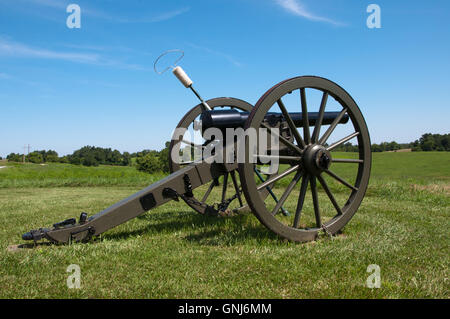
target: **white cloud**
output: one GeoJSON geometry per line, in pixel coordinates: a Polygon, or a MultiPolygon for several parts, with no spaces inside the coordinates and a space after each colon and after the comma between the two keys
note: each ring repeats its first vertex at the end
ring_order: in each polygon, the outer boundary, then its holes
{"type": "Polygon", "coordinates": [[[209,48],[201,46],[196,45],[191,43],[188,43],[188,45],[195,49],[201,50],[214,55],[219,56],[227,60],[232,64],[241,68],[242,64],[230,55],[219,51],[213,50],[209,48]]]}
{"type": "Polygon", "coordinates": [[[335,25],[342,25],[342,23],[335,21],[331,19],[319,16],[316,15],[308,11],[303,4],[302,4],[297,0],[275,0],[277,4],[292,14],[305,18],[312,21],[316,21],[329,23],[335,25]]]}
{"type": "MultiPolygon", "coordinates": [[[[118,23],[154,23],[163,21],[171,19],[177,16],[187,12],[190,10],[190,7],[186,7],[179,9],[171,11],[161,13],[151,16],[142,18],[134,17],[129,17],[125,18],[118,16],[111,15],[108,13],[94,9],[83,4],[81,4],[81,13],[90,16],[118,23]]],[[[73,2],[66,0],[26,0],[30,1],[36,5],[43,6],[56,9],[65,9],[69,3],[73,2]]]]}
{"type": "Polygon", "coordinates": [[[45,49],[37,48],[33,48],[20,43],[8,41],[0,38],[0,54],[18,57],[26,57],[37,58],[52,59],[63,60],[82,63],[95,63],[99,61],[99,55],[95,54],[76,53],[66,52],[61,52],[53,51],[45,49]]]}
{"type": "Polygon", "coordinates": [[[142,67],[134,64],[128,64],[108,58],[96,53],[63,52],[33,47],[20,43],[10,41],[0,37],[0,55],[16,57],[46,59],[68,61],[77,63],[90,64],[102,66],[109,66],[123,69],[138,70],[146,70],[142,67]]]}
{"type": "Polygon", "coordinates": [[[157,15],[152,17],[147,20],[139,20],[138,18],[137,22],[158,22],[168,20],[173,18],[184,13],[188,12],[191,9],[188,7],[168,12],[157,15]]]}
{"type": "Polygon", "coordinates": [[[70,2],[63,1],[57,0],[31,0],[31,2],[36,3],[34,4],[46,6],[54,8],[66,8],[67,6],[70,2]]]}

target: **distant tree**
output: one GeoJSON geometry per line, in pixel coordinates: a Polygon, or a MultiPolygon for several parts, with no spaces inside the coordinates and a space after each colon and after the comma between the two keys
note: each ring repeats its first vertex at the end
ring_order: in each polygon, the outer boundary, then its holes
{"type": "Polygon", "coordinates": [[[170,142],[165,142],[165,148],[160,151],[152,150],[145,150],[136,153],[130,154],[130,157],[134,157],[132,156],[135,155],[136,163],[136,167],[138,170],[150,173],[160,172],[169,173],[170,169],[169,168],[169,150],[170,142]]]}
{"type": "Polygon", "coordinates": [[[420,139],[412,143],[414,151],[450,151],[450,134],[445,134],[443,135],[439,134],[435,134],[427,133],[422,135],[420,139]]]}
{"type": "Polygon", "coordinates": [[[49,155],[47,156],[45,161],[51,163],[55,163],[59,162],[59,158],[58,155],[49,155]]]}
{"type": "Polygon", "coordinates": [[[427,140],[422,143],[421,144],[421,149],[424,151],[431,151],[435,149],[436,147],[435,143],[433,143],[435,142],[431,140],[427,140]]]}
{"type": "Polygon", "coordinates": [[[337,147],[334,148],[334,151],[345,152],[358,152],[359,150],[359,149],[357,145],[353,145],[351,142],[347,142],[347,143],[342,144],[337,147]]]}
{"type": "Polygon", "coordinates": [[[165,144],[165,148],[164,149],[160,151],[159,155],[160,165],[161,163],[161,168],[164,173],[168,173],[170,172],[169,163],[169,150],[170,142],[166,142],[165,144]]]}
{"type": "Polygon", "coordinates": [[[87,156],[83,158],[82,163],[85,166],[98,166],[99,164],[95,157],[91,154],[88,154],[87,156]]]}
{"type": "Polygon", "coordinates": [[[115,150],[111,152],[109,163],[115,165],[113,164],[120,165],[121,165],[123,160],[123,156],[122,155],[118,150],[115,150]]]}
{"type": "Polygon", "coordinates": [[[41,152],[36,151],[29,153],[26,157],[27,161],[32,163],[39,164],[44,162],[44,158],[41,152]]]}
{"type": "Polygon", "coordinates": [[[372,144],[371,147],[372,152],[378,152],[391,151],[395,151],[400,149],[404,149],[411,148],[412,143],[406,143],[400,144],[394,141],[390,142],[383,142],[379,144],[372,144]]]}
{"type": "Polygon", "coordinates": [[[382,152],[383,150],[381,146],[377,144],[372,144],[371,147],[372,152],[382,152]]]}
{"type": "MultiPolygon", "coordinates": [[[[58,153],[55,151],[51,150],[45,151],[47,150],[37,150],[39,151],[34,151],[30,153],[26,156],[26,161],[33,163],[55,162],[59,162],[58,153]]],[[[17,162],[22,162],[23,160],[23,154],[18,154],[12,153],[7,156],[8,161],[17,162]]]]}
{"type": "Polygon", "coordinates": [[[22,162],[23,158],[23,155],[14,153],[9,153],[11,154],[7,155],[6,159],[10,162],[22,162]]]}
{"type": "Polygon", "coordinates": [[[61,157],[58,159],[59,163],[69,163],[69,159],[68,156],[64,156],[62,157],[61,157]]]}
{"type": "Polygon", "coordinates": [[[69,155],[68,159],[70,163],[80,165],[78,164],[89,163],[92,165],[95,163],[105,165],[119,165],[123,166],[130,165],[131,161],[131,157],[129,153],[122,154],[117,150],[111,150],[111,148],[102,148],[90,146],[85,146],[80,149],[73,152],[73,154],[69,155]]]}
{"type": "Polygon", "coordinates": [[[144,156],[138,157],[136,160],[136,166],[139,171],[141,171],[149,173],[154,173],[160,171],[162,171],[162,167],[160,159],[158,154],[151,152],[153,153],[149,153],[144,156]]]}
{"type": "Polygon", "coordinates": [[[400,145],[397,142],[393,141],[387,144],[387,150],[392,151],[394,151],[400,149],[400,145]]]}
{"type": "Polygon", "coordinates": [[[43,152],[44,162],[58,162],[59,159],[58,154],[56,151],[52,150],[47,150],[49,151],[41,151],[43,152]]]}
{"type": "Polygon", "coordinates": [[[122,161],[122,165],[125,166],[130,166],[132,162],[132,158],[130,154],[131,153],[125,152],[123,154],[122,161]]]}

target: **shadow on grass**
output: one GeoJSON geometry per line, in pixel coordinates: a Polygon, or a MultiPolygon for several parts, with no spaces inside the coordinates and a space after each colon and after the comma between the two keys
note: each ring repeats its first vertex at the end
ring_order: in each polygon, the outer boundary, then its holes
{"type": "Polygon", "coordinates": [[[279,237],[267,230],[263,225],[259,224],[255,226],[249,220],[254,217],[249,214],[238,215],[231,217],[211,217],[184,211],[185,212],[167,212],[156,214],[149,213],[139,216],[138,219],[150,222],[146,226],[135,230],[118,232],[104,235],[103,238],[110,240],[124,240],[131,237],[142,235],[146,233],[174,233],[182,231],[193,234],[188,234],[182,238],[186,241],[203,245],[211,245],[215,246],[222,245],[230,245],[251,240],[259,240],[280,242],[279,237]]]}
{"type": "Polygon", "coordinates": [[[276,244],[282,243],[282,240],[273,233],[272,233],[261,225],[258,227],[254,226],[246,227],[245,229],[239,228],[231,231],[228,229],[225,230],[219,229],[212,230],[189,235],[183,238],[187,241],[201,245],[216,246],[228,246],[251,241],[261,242],[262,241],[270,241],[276,244]]]}
{"type": "MultiPolygon", "coordinates": [[[[171,211],[167,212],[149,212],[136,218],[148,224],[143,227],[137,228],[132,230],[107,232],[87,242],[83,242],[78,244],[89,244],[93,245],[101,243],[103,240],[124,241],[131,238],[148,234],[161,234],[182,233],[181,238],[188,242],[201,245],[212,246],[228,246],[251,242],[270,242],[276,245],[283,244],[283,240],[260,224],[251,213],[242,214],[230,217],[214,217],[197,214],[190,211],[171,211]]],[[[40,246],[61,245],[48,242],[32,243],[12,246],[7,249],[13,251],[20,249],[34,249],[40,246]]]]}

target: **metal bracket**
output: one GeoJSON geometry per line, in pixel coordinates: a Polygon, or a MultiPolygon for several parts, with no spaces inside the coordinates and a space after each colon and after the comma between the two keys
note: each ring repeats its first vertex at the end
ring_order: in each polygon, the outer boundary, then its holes
{"type": "Polygon", "coordinates": [[[70,225],[75,225],[76,223],[76,219],[74,218],[71,218],[67,219],[63,221],[53,224],[54,229],[55,228],[59,228],[70,225]]]}
{"type": "Polygon", "coordinates": [[[192,185],[190,181],[189,177],[186,173],[183,178],[184,182],[185,189],[185,193],[184,195],[188,197],[192,197],[194,196],[192,190],[192,185]]]}
{"type": "Polygon", "coordinates": [[[172,199],[172,200],[179,201],[178,194],[174,189],[170,188],[164,188],[162,192],[162,196],[165,198],[172,199]]]}
{"type": "Polygon", "coordinates": [[[74,235],[76,235],[83,232],[87,231],[88,232],[87,236],[81,241],[89,241],[92,237],[95,232],[95,230],[93,226],[89,226],[88,228],[79,230],[74,232],[71,232],[70,234],[69,243],[72,243],[74,238],[74,235]]]}

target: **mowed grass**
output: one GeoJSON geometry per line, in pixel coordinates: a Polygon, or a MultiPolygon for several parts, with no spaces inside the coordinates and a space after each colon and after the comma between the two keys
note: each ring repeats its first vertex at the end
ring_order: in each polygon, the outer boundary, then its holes
{"type": "MultiPolygon", "coordinates": [[[[81,211],[95,213],[140,189],[145,182],[138,177],[125,175],[110,183],[94,177],[89,183],[89,174],[84,175],[82,167],[67,167],[79,171],[77,176],[66,175],[67,180],[80,178],[86,182],[72,185],[65,182],[58,183],[59,178],[51,166],[25,168],[39,170],[39,180],[31,174],[16,184],[14,174],[20,175],[21,166],[14,173],[11,167],[0,169],[0,222],[1,226],[0,239],[0,298],[284,298],[449,298],[450,208],[450,153],[374,153],[371,181],[367,194],[359,210],[341,234],[333,238],[323,237],[314,242],[300,244],[285,241],[270,232],[251,214],[225,218],[201,217],[182,202],[171,202],[107,232],[91,243],[67,245],[46,245],[9,251],[6,247],[22,242],[20,234],[33,228],[43,227],[66,218],[78,216],[81,211]],[[66,281],[70,274],[65,271],[70,264],[78,264],[81,270],[81,289],[67,289],[66,281]],[[380,265],[381,289],[371,289],[366,286],[367,267],[372,264],[380,265]],[[54,182],[46,184],[47,175],[54,182]]],[[[351,176],[352,163],[332,168],[347,179],[351,176]]],[[[338,200],[345,200],[345,194],[339,185],[330,185],[338,200]]],[[[286,204],[288,210],[295,210],[297,197],[293,196],[286,204]]],[[[121,171],[125,168],[110,168],[98,167],[91,171],[108,169],[121,171]]],[[[348,157],[353,155],[342,153],[338,157],[348,157]]],[[[319,191],[319,198],[324,197],[323,191],[319,191]]],[[[152,182],[154,176],[145,175],[152,182]]],[[[312,207],[304,207],[306,213],[312,207]]]]}
{"type": "Polygon", "coordinates": [[[150,184],[158,180],[164,176],[163,174],[156,174],[150,175],[139,171],[132,167],[109,166],[103,165],[96,167],[88,167],[77,165],[55,163],[43,164],[19,163],[12,163],[6,162],[0,166],[6,166],[7,167],[0,169],[0,188],[47,187],[67,187],[90,186],[107,186],[111,185],[130,186],[142,186],[150,184]]]}

